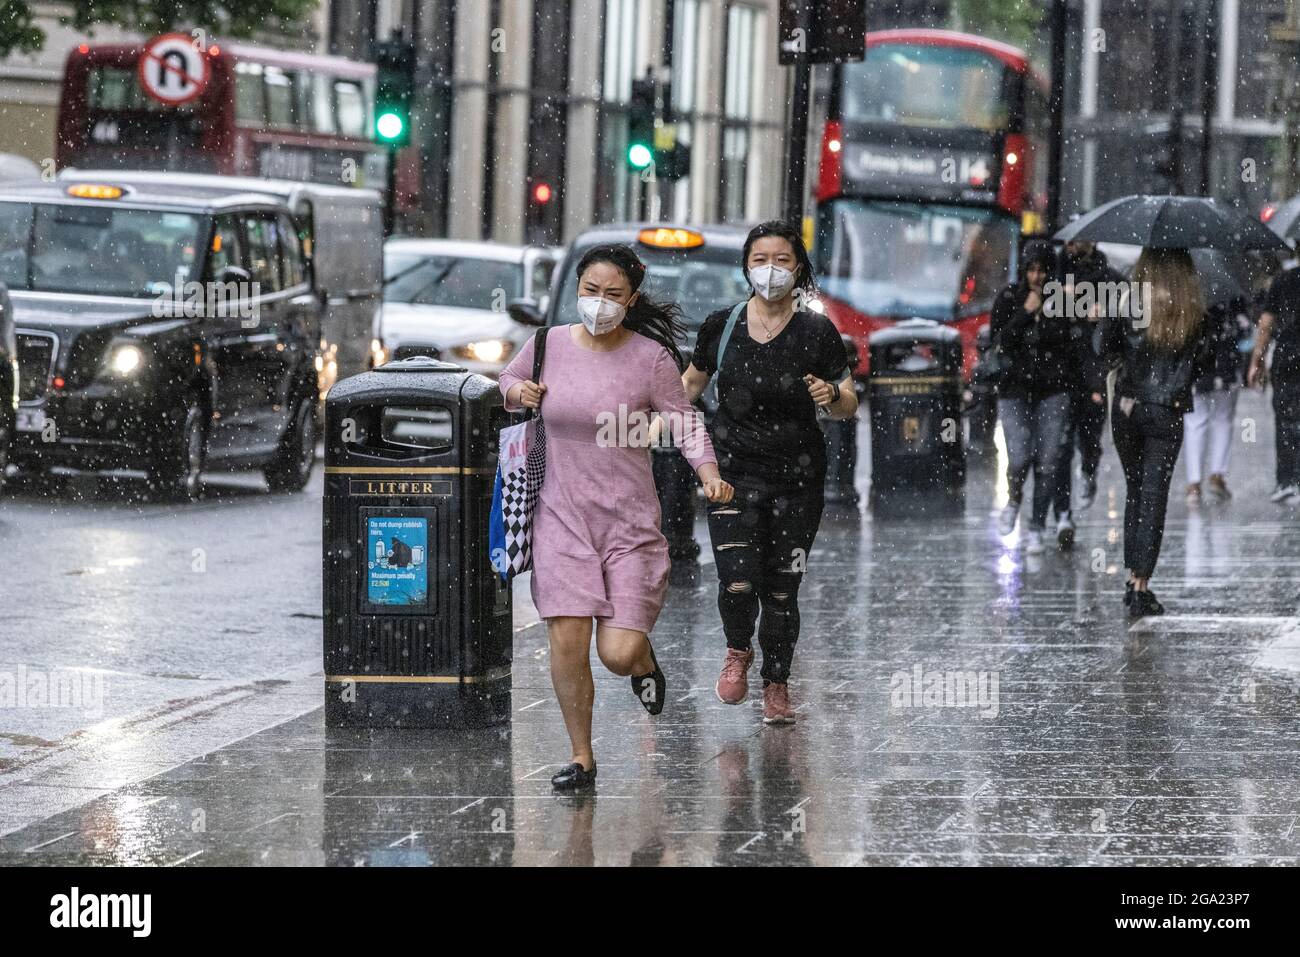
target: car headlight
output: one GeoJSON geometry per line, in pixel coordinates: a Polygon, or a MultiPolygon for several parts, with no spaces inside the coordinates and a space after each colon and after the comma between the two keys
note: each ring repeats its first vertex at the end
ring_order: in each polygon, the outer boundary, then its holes
{"type": "Polygon", "coordinates": [[[487,363],[499,363],[505,360],[513,351],[514,345],[511,341],[502,339],[490,339],[470,343],[460,346],[453,347],[451,351],[458,357],[475,361],[487,363]]]}
{"type": "Polygon", "coordinates": [[[138,346],[126,344],[114,347],[110,353],[108,363],[109,369],[116,374],[126,376],[133,375],[144,365],[145,359],[144,353],[138,346]]]}

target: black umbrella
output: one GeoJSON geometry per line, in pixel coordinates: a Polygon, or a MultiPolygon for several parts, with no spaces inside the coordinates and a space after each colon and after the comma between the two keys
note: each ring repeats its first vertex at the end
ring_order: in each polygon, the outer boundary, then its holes
{"type": "Polygon", "coordinates": [[[1222,250],[1212,249],[1195,249],[1191,254],[1199,278],[1201,283],[1207,306],[1227,304],[1239,299],[1247,299],[1246,285],[1242,277],[1241,263],[1235,260],[1222,250]]]}
{"type": "Polygon", "coordinates": [[[1109,202],[1069,224],[1056,234],[1055,239],[1134,244],[1152,248],[1204,248],[1229,250],[1285,248],[1285,243],[1271,230],[1258,221],[1217,200],[1203,197],[1134,195],[1109,202]]]}

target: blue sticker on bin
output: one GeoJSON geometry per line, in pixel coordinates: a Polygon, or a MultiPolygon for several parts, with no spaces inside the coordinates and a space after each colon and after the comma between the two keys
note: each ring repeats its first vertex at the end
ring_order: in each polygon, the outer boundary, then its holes
{"type": "Polygon", "coordinates": [[[428,519],[420,517],[368,517],[367,522],[367,602],[376,605],[425,605],[427,599],[428,519]]]}

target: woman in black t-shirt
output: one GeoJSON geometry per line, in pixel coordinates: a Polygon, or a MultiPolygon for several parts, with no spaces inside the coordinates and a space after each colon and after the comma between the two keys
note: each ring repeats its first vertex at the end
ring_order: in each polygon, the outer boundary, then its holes
{"type": "Polygon", "coordinates": [[[716,373],[720,405],[709,428],[722,477],[736,489],[734,501],[710,507],[708,521],[719,581],[719,604],[728,650],[715,693],[724,703],[739,704],[746,698],[755,624],[763,653],[764,723],[793,723],[795,714],[786,688],[799,627],[797,594],[824,506],[825,442],[818,420],[819,407],[835,418],[852,418],[858,407],[846,350],[838,331],[826,317],[805,308],[815,288],[809,258],[798,231],[781,221],[757,225],[746,239],[742,260],[754,295],[746,302],[709,316],[699,333],[692,362],[682,377],[689,400],[696,400],[716,373]]]}

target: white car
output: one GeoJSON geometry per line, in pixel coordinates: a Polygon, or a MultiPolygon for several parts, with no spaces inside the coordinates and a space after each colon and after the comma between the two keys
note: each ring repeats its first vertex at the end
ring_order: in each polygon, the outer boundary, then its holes
{"type": "Polygon", "coordinates": [[[385,276],[384,299],[373,346],[373,364],[416,355],[429,355],[464,366],[467,370],[496,377],[535,330],[511,317],[508,307],[525,305],[524,313],[542,313],[546,310],[550,281],[559,254],[551,248],[439,239],[396,238],[384,244],[385,276]]]}

